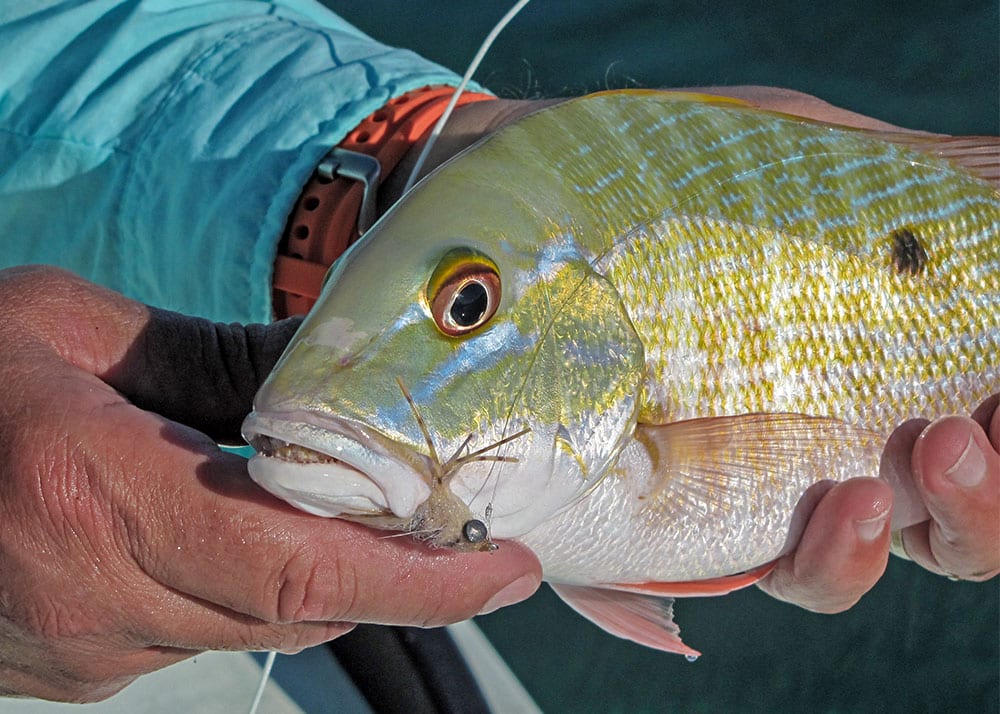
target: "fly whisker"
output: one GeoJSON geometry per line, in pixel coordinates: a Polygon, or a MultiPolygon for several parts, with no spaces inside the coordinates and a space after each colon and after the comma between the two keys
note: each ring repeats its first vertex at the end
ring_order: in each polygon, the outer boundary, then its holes
{"type": "Polygon", "coordinates": [[[435,467],[439,472],[437,475],[439,479],[443,477],[441,470],[442,465],[427,427],[418,409],[412,396],[400,377],[396,376],[396,381],[413,413],[424,438],[429,451],[430,457],[435,467]]]}
{"type": "MultiPolygon", "coordinates": [[[[516,457],[497,456],[483,458],[486,453],[499,448],[530,433],[531,429],[526,427],[516,433],[503,438],[496,442],[486,446],[455,461],[456,466],[473,461],[485,461],[489,460],[513,463],[518,463],[516,457]]],[[[467,438],[465,443],[469,443],[467,438]]]]}
{"type": "Polygon", "coordinates": [[[410,537],[413,532],[407,531],[396,532],[378,536],[379,540],[387,539],[391,539],[403,537],[410,537]]]}
{"type": "Polygon", "coordinates": [[[489,462],[512,463],[518,463],[521,461],[518,457],[494,455],[484,455],[482,456],[478,456],[474,458],[466,458],[462,459],[461,463],[478,462],[489,462]]]}
{"type": "Polygon", "coordinates": [[[455,451],[448,461],[442,465],[442,470],[446,473],[450,471],[455,464],[459,463],[462,459],[460,456],[461,452],[466,449],[473,438],[473,433],[469,433],[463,442],[455,451]]]}
{"type": "MultiPolygon", "coordinates": [[[[499,453],[493,454],[487,453],[494,450],[503,449],[532,431],[530,427],[525,427],[500,439],[463,456],[463,452],[468,449],[475,436],[474,432],[468,434],[446,462],[441,462],[430,431],[412,395],[401,378],[397,376],[396,381],[415,419],[423,437],[438,484],[443,484],[447,477],[465,465],[476,462],[487,462],[491,464],[514,464],[520,462],[520,458],[499,453]]],[[[488,525],[492,519],[493,507],[491,498],[486,508],[487,528],[479,520],[469,520],[464,527],[476,524],[483,530],[482,536],[477,531],[475,539],[463,530],[464,538],[470,543],[477,543],[488,538],[488,525]]],[[[432,540],[443,531],[438,529],[409,530],[404,534],[424,540],[432,540]]],[[[480,495],[492,480],[494,497],[500,481],[494,478],[498,473],[492,465],[479,490],[480,495]]],[[[505,432],[511,423],[511,415],[508,413],[503,429],[505,432]]],[[[384,537],[397,537],[405,533],[401,533],[384,537]]]]}
{"type": "Polygon", "coordinates": [[[393,533],[380,536],[379,539],[387,539],[407,537],[412,537],[421,540],[429,540],[441,532],[442,528],[430,528],[428,529],[421,529],[409,531],[401,531],[397,533],[393,533]]]}

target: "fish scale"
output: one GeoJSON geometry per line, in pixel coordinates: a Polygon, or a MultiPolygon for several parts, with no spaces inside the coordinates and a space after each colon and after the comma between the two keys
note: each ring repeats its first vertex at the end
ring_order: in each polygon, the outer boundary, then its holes
{"type": "MultiPolygon", "coordinates": [[[[996,191],[970,177],[958,181],[950,165],[862,134],[782,119],[761,126],[751,112],[724,111],[706,103],[681,104],[669,118],[655,117],[664,107],[651,102],[629,106],[627,128],[634,129],[645,112],[650,125],[635,143],[669,147],[660,172],[652,179],[642,170],[623,175],[619,162],[611,173],[600,173],[610,161],[603,150],[589,150],[575,156],[572,164],[558,167],[581,192],[600,182],[609,206],[626,197],[655,198],[665,215],[719,217],[735,228],[735,233],[680,229],[643,242],[621,271],[604,258],[634,320],[646,315],[660,316],[638,328],[649,354],[662,353],[650,361],[655,375],[651,391],[660,393],[661,402],[646,404],[646,413],[668,419],[778,409],[824,414],[830,402],[853,405],[837,413],[856,420],[872,406],[875,388],[895,390],[897,379],[903,389],[917,396],[936,384],[955,389],[954,398],[916,399],[918,408],[930,405],[935,413],[964,409],[971,392],[962,381],[998,383],[996,369],[961,377],[956,366],[997,348],[996,318],[978,315],[968,296],[977,291],[995,305],[1000,247],[996,191]],[[769,352],[787,349],[797,356],[773,371],[799,373],[799,382],[824,382],[826,364],[851,365],[876,349],[877,357],[860,378],[817,399],[779,400],[765,398],[770,381],[754,378],[755,387],[733,395],[729,390],[747,380],[738,367],[752,368],[763,359],[759,339],[743,340],[744,364],[721,368],[724,355],[732,358],[734,345],[718,342],[703,363],[713,365],[697,401],[658,389],[671,369],[668,345],[680,350],[679,337],[666,333],[678,320],[673,301],[656,289],[661,284],[709,283],[716,291],[700,290],[699,305],[720,306],[761,294],[753,280],[769,275],[765,264],[746,265],[746,253],[730,243],[735,240],[759,247],[753,238],[739,232],[740,226],[763,226],[776,232],[771,259],[793,249],[800,251],[781,280],[798,288],[793,299],[772,301],[768,309],[803,315],[802,321],[785,326],[789,337],[769,352]],[[841,275],[823,275],[835,267],[838,250],[892,264],[891,231],[904,226],[913,228],[926,244],[930,258],[919,279],[872,272],[869,264],[840,260],[841,275]],[[953,364],[921,361],[922,375],[906,375],[915,347],[943,323],[951,330],[942,343],[953,364]],[[828,286],[800,282],[796,272],[807,267],[828,286]],[[667,267],[686,254],[692,257],[690,269],[671,274],[667,267]],[[965,292],[958,295],[939,286],[940,276],[965,292]],[[837,295],[836,285],[857,286],[852,296],[837,295]],[[899,343],[903,326],[916,335],[899,343]],[[750,283],[734,285],[734,275],[750,283]],[[823,324],[822,334],[809,328],[823,324]],[[601,176],[586,182],[581,176],[601,176]],[[729,258],[732,267],[718,263],[729,258]],[[959,300],[948,309],[944,302],[959,300]]],[[[617,109],[613,98],[595,106],[591,125],[598,126],[617,109]]],[[[886,407],[877,422],[882,429],[894,410],[886,407]]],[[[592,248],[597,255],[609,249],[607,233],[602,244],[592,248]]],[[[702,334],[717,339],[721,328],[702,329],[702,334]]],[[[758,334],[736,323],[735,335],[758,334]]],[[[897,416],[916,416],[909,408],[897,416]]],[[[750,315],[766,312],[760,305],[750,315]]]]}
{"type": "Polygon", "coordinates": [[[923,414],[962,411],[982,390],[981,384],[1000,385],[1000,369],[980,356],[1000,352],[1000,329],[996,312],[978,309],[967,286],[896,274],[888,268],[873,271],[866,262],[814,242],[725,223],[669,219],[632,234],[600,266],[619,290],[646,349],[648,376],[640,421],[650,423],[745,412],[789,412],[831,415],[884,431],[905,419],[923,414]],[[891,396],[895,390],[904,396],[903,403],[891,396]]]}
{"type": "MultiPolygon", "coordinates": [[[[1000,202],[997,188],[998,142],[994,139],[949,139],[847,129],[755,110],[739,102],[683,93],[612,92],[571,100],[513,123],[438,169],[419,184],[336,263],[318,302],[258,394],[244,430],[252,444],[288,443],[335,457],[288,464],[278,452],[258,454],[249,464],[255,482],[307,510],[419,535],[442,547],[481,551],[497,539],[516,538],[537,553],[545,576],[569,604],[610,631],[645,644],[691,655],[663,607],[643,600],[648,595],[719,594],[761,578],[769,564],[794,545],[818,482],[879,475],[882,449],[890,432],[908,418],[968,412],[1000,388],[1000,202]],[[469,303],[486,300],[480,323],[457,326],[445,298],[463,292],[470,279],[478,286],[469,303]]],[[[928,516],[898,480],[892,527],[901,528],[928,516]]]]}
{"type": "MultiPolygon", "coordinates": [[[[779,117],[763,125],[753,111],[737,111],[701,102],[666,102],[630,103],[625,96],[610,95],[607,102],[591,104],[591,116],[581,117],[578,125],[596,127],[623,112],[633,115],[627,126],[635,128],[643,117],[649,128],[614,146],[615,156],[610,149],[590,151],[566,164],[542,149],[574,186],[588,186],[622,167],[622,146],[637,145],[626,157],[646,154],[638,148],[645,145],[657,147],[655,170],[627,172],[610,182],[601,204],[611,206],[626,199],[645,209],[645,221],[654,218],[667,208],[671,213],[725,218],[744,225],[765,225],[861,255],[871,254],[876,237],[902,225],[927,225],[926,240],[948,240],[957,252],[980,241],[988,244],[976,259],[997,260],[996,191],[976,180],[958,181],[951,164],[863,134],[779,117]],[[656,117],[662,111],[672,112],[669,122],[656,117]]],[[[607,142],[594,130],[572,132],[577,141],[607,142]]],[[[612,216],[606,223],[611,227],[617,223],[612,216]]]]}

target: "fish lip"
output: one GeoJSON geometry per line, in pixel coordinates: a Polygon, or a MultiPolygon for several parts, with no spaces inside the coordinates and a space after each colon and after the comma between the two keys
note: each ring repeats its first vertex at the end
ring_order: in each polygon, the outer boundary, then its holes
{"type": "Polygon", "coordinates": [[[425,476],[409,460],[393,453],[383,437],[347,420],[300,411],[262,413],[254,410],[245,419],[241,429],[244,439],[259,452],[252,459],[269,459],[282,460],[292,469],[297,463],[268,453],[266,440],[277,440],[286,444],[300,447],[328,457],[360,474],[379,488],[392,515],[409,519],[430,495],[430,487],[425,476]]]}

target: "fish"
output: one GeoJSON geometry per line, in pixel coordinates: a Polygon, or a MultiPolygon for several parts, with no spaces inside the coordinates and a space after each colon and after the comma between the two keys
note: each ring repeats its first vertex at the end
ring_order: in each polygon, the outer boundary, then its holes
{"type": "Polygon", "coordinates": [[[898,491],[892,529],[928,518],[917,497],[881,462],[885,442],[895,428],[909,419],[969,411],[1000,388],[1000,144],[995,137],[953,137],[844,127],[758,109],[742,101],[686,92],[619,90],[581,96],[522,118],[481,141],[425,177],[331,268],[321,296],[258,393],[242,432],[255,451],[248,473],[265,490],[305,511],[415,536],[437,547],[486,552],[505,540],[518,540],[536,553],[548,583],[570,606],[609,632],[658,649],[696,657],[673,622],[672,597],[723,594],[758,581],[796,544],[821,482],[882,475],[898,491]]]}

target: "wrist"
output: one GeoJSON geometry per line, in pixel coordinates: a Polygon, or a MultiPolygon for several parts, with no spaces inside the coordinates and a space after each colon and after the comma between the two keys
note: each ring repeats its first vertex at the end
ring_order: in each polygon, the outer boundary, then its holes
{"type": "MultiPolygon", "coordinates": [[[[276,257],[273,284],[273,313],[278,318],[307,312],[318,296],[327,269],[360,234],[359,226],[364,190],[362,183],[339,175],[330,176],[328,167],[337,165],[332,151],[304,187],[288,221],[276,257]]],[[[366,162],[379,165],[379,177],[372,188],[376,193],[374,218],[385,212],[399,197],[429,135],[451,98],[451,88],[442,87],[417,90],[393,99],[350,132],[337,148],[375,158],[366,162]]],[[[497,100],[487,95],[464,93],[435,145],[422,173],[428,172],[489,132],[552,101],[497,100]]]]}
{"type": "MultiPolygon", "coordinates": [[[[418,179],[425,176],[437,167],[486,136],[517,119],[563,100],[559,99],[527,100],[498,99],[494,101],[472,103],[456,107],[424,164],[418,179]]],[[[429,137],[429,133],[412,146],[383,185],[379,195],[379,215],[385,212],[401,197],[402,191],[429,137]]]]}

